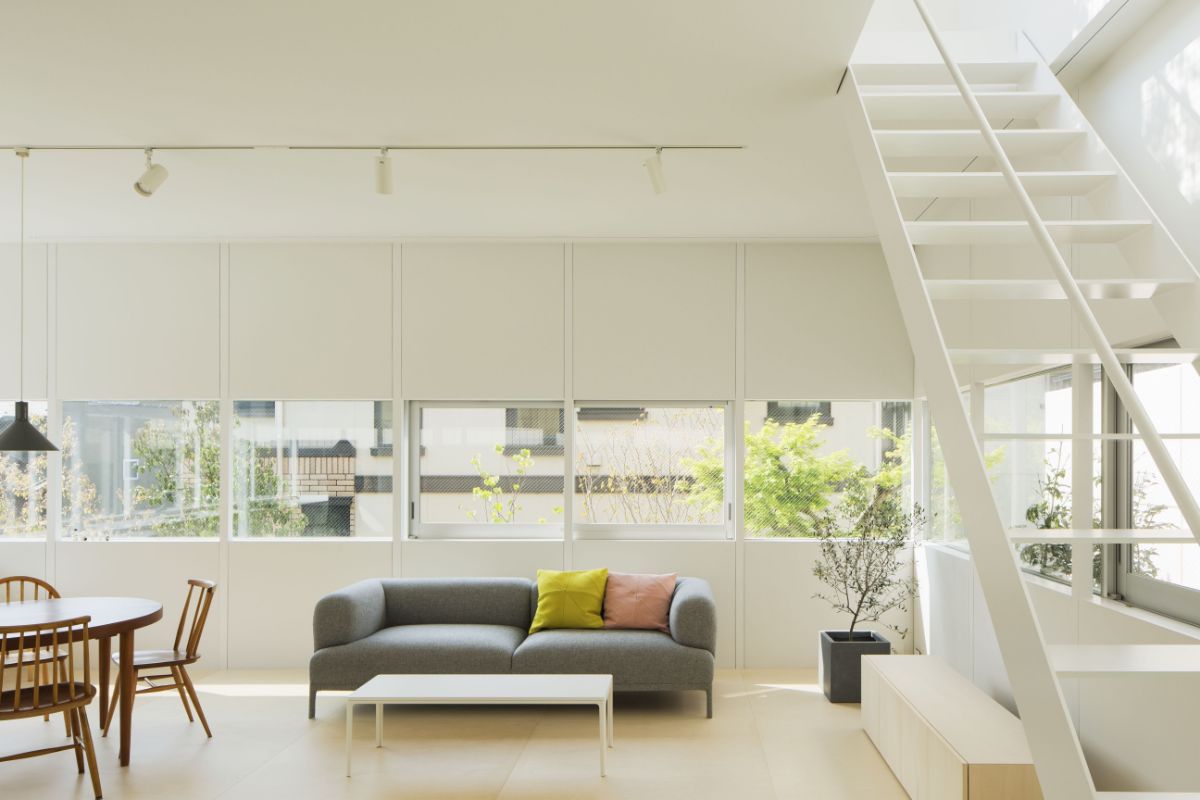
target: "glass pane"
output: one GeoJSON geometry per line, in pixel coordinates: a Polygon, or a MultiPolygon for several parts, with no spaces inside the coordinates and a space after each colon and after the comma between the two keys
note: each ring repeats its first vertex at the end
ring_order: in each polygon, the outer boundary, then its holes
{"type": "Polygon", "coordinates": [[[930,425],[930,506],[928,513],[931,540],[958,541],[965,539],[965,532],[960,511],[948,475],[947,469],[935,427],[930,425]]]}
{"type": "Polygon", "coordinates": [[[1070,368],[1041,374],[985,388],[985,429],[987,433],[1031,433],[1070,434],[1072,421],[1072,393],[1070,368]]]}
{"type": "Polygon", "coordinates": [[[911,402],[747,401],[745,407],[744,523],[748,536],[802,537],[813,536],[819,520],[834,509],[847,491],[862,489],[895,499],[906,508],[911,504],[911,402]],[[780,415],[778,409],[805,409],[804,415],[780,415]]]}
{"type": "Polygon", "coordinates": [[[420,409],[419,503],[421,523],[471,525],[523,524],[556,526],[562,523],[564,499],[563,414],[562,407],[534,406],[510,407],[459,407],[425,406],[420,409]]]}
{"type": "Polygon", "coordinates": [[[66,537],[85,539],[152,536],[200,537],[217,535],[219,523],[220,419],[218,402],[122,401],[72,401],[63,403],[63,528],[66,537]]]}
{"type": "Polygon", "coordinates": [[[636,418],[606,419],[604,415],[584,407],[576,425],[576,454],[575,519],[581,524],[678,525],[720,525],[725,519],[725,462],[724,407],[647,407],[636,418]]]}
{"type": "Polygon", "coordinates": [[[1151,364],[1138,364],[1133,367],[1133,383],[1139,397],[1160,433],[1200,435],[1200,373],[1190,364],[1155,365],[1151,364]]]}
{"type": "Polygon", "coordinates": [[[392,459],[390,454],[373,452],[379,435],[376,401],[291,401],[274,401],[270,416],[255,413],[243,416],[235,403],[232,440],[233,535],[247,537],[354,536],[390,536],[392,529],[392,459]]]}
{"type": "MultiPolygon", "coordinates": [[[[1134,528],[1188,528],[1181,513],[1144,444],[1136,440],[1133,444],[1133,481],[1131,500],[1134,528]]],[[[1200,590],[1200,548],[1193,544],[1134,545],[1131,569],[1140,575],[1200,590]]],[[[1194,439],[1166,440],[1166,445],[1194,495],[1200,494],[1200,438],[1194,439]]]]}
{"type": "MultiPolygon", "coordinates": [[[[44,537],[46,529],[47,507],[47,453],[6,452],[0,454],[0,537],[44,537]]],[[[29,401],[30,418],[36,428],[45,434],[47,430],[47,402],[29,401]]],[[[13,419],[16,401],[1,401],[0,406],[0,431],[4,430],[13,419]]],[[[59,443],[62,449],[73,447],[74,441],[65,444],[59,443]]]]}

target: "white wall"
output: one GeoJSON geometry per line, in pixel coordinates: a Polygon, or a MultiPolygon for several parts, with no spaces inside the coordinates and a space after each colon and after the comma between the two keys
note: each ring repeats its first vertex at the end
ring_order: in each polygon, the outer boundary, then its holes
{"type": "Polygon", "coordinates": [[[1081,110],[1192,262],[1200,265],[1200,183],[1200,64],[1200,5],[1190,0],[1171,0],[1138,29],[1108,61],[1079,86],[1076,98],[1081,110]]]}
{"type": "MultiPolygon", "coordinates": [[[[1194,744],[1200,737],[1200,681],[1194,676],[1127,676],[1119,678],[1071,679],[1062,684],[1098,789],[1105,791],[1195,791],[1200,785],[1200,763],[1195,759],[1194,744]]],[[[918,557],[923,561],[922,611],[927,620],[925,651],[943,658],[1012,711],[1016,708],[995,636],[990,624],[969,554],[955,546],[925,544],[918,557]]],[[[1200,644],[1198,629],[1096,597],[1076,602],[1067,587],[1029,576],[1028,586],[1045,640],[1052,644],[1200,644]]]]}
{"type": "MultiPolygon", "coordinates": [[[[27,373],[44,384],[48,340],[51,408],[65,399],[388,399],[398,404],[425,399],[704,401],[732,405],[739,414],[749,385],[765,399],[911,398],[911,358],[877,246],[768,243],[599,243],[88,244],[35,248],[31,274],[49,272],[51,323],[47,327],[45,283],[27,282],[27,373]],[[502,353],[515,349],[529,356],[528,367],[471,370],[479,342],[502,353]],[[865,359],[870,374],[847,379],[847,362],[857,371],[865,359]],[[176,319],[186,335],[172,336],[176,319]]],[[[812,542],[746,542],[737,527],[733,540],[635,540],[455,541],[406,538],[407,462],[401,445],[392,460],[398,523],[383,539],[281,540],[0,541],[0,573],[48,577],[66,594],[126,594],[156,598],[165,605],[165,620],[141,635],[141,645],[167,646],[174,632],[188,577],[214,577],[220,585],[204,648],[206,666],[244,668],[303,666],[311,650],[311,612],[317,597],[339,586],[377,576],[534,575],[538,568],[591,568],[702,576],[712,584],[719,608],[719,665],[813,665],[818,629],[839,623],[812,594],[812,542]]],[[[15,361],[0,361],[0,388],[15,393],[15,361]]],[[[13,252],[0,251],[0,269],[12,270],[13,252]]],[[[13,332],[9,307],[0,321],[13,332]]]]}

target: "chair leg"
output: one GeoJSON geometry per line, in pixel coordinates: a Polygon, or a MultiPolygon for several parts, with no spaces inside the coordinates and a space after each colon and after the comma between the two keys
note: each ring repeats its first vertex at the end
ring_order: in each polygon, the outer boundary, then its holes
{"type": "Polygon", "coordinates": [[[65,730],[65,734],[68,739],[73,735],[71,724],[71,720],[68,712],[64,712],[63,714],[65,730]]]}
{"type": "Polygon", "coordinates": [[[79,718],[77,714],[78,708],[73,708],[66,712],[69,717],[72,733],[73,745],[77,763],[78,772],[83,775],[84,769],[84,760],[79,718]]]}
{"type": "Polygon", "coordinates": [[[183,680],[179,672],[179,666],[173,666],[171,670],[182,704],[190,722],[194,722],[194,717],[188,701],[183,680]]]}
{"type": "MultiPolygon", "coordinates": [[[[50,684],[50,677],[47,663],[46,665],[44,662],[41,666],[41,683],[44,687],[50,684]]],[[[44,715],[44,722],[49,722],[50,715],[48,714],[44,715]]],[[[68,735],[70,735],[69,726],[68,724],[68,735]]]]}
{"type": "Polygon", "coordinates": [[[87,762],[88,770],[90,774],[95,796],[99,800],[103,797],[99,774],[97,767],[93,741],[91,736],[89,723],[85,708],[81,706],[78,710],[83,737],[83,741],[87,762]]]}
{"type": "Polygon", "coordinates": [[[208,737],[212,737],[211,731],[207,722],[196,692],[193,684],[184,666],[180,665],[178,668],[180,674],[183,678],[190,699],[208,737]]]}
{"type": "Polygon", "coordinates": [[[107,737],[116,711],[120,690],[120,680],[115,685],[113,690],[109,708],[105,717],[104,709],[101,709],[102,717],[104,717],[103,724],[103,731],[102,736],[107,737]]]}

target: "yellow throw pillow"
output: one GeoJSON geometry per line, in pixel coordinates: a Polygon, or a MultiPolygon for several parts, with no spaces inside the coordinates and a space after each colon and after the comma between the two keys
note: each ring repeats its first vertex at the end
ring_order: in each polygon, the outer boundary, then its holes
{"type": "Polygon", "coordinates": [[[604,622],[601,614],[608,573],[607,568],[588,571],[571,571],[537,570],[538,594],[537,610],[529,631],[530,635],[542,629],[566,628],[570,629],[603,628],[604,622]]]}

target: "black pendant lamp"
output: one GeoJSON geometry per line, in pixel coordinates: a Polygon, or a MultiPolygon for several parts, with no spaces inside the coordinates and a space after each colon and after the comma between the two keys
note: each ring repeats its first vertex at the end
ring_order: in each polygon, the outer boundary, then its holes
{"type": "Polygon", "coordinates": [[[20,225],[19,258],[20,272],[17,296],[20,308],[19,349],[18,363],[19,377],[19,394],[21,398],[15,405],[15,416],[12,422],[0,432],[0,452],[49,452],[59,450],[30,421],[28,403],[24,400],[23,389],[24,372],[23,368],[24,350],[23,344],[24,324],[24,178],[25,160],[30,152],[25,148],[19,148],[14,151],[20,160],[20,225]]]}

